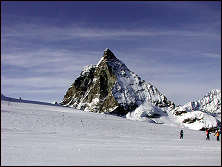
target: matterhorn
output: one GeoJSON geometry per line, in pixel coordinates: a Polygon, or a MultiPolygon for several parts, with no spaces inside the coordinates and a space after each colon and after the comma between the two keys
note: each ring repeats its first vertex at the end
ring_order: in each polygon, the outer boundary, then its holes
{"type": "Polygon", "coordinates": [[[165,111],[166,108],[174,108],[174,103],[170,101],[155,87],[151,84],[146,82],[133,72],[128,69],[126,65],[113,54],[110,49],[104,49],[104,53],[100,61],[95,65],[91,65],[84,67],[80,75],[71,86],[67,91],[61,103],[61,104],[65,106],[69,106],[85,111],[106,113],[129,117],[137,112],[146,117],[156,117],[160,116],[162,111],[165,111]]]}

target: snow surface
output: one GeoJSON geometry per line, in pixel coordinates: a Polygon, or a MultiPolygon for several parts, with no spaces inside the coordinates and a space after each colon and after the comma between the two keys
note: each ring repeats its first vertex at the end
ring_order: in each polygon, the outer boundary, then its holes
{"type": "Polygon", "coordinates": [[[164,116],[164,115],[166,116],[167,114],[163,112],[160,108],[153,105],[152,104],[147,102],[142,104],[138,107],[132,112],[127,113],[126,117],[127,119],[136,120],[140,120],[144,121],[145,120],[149,120],[149,118],[154,116],[155,114],[160,116],[164,116]]]}
{"type": "Polygon", "coordinates": [[[180,115],[182,116],[177,116],[178,121],[181,123],[183,123],[183,125],[191,129],[195,130],[199,130],[203,128],[203,127],[206,128],[210,128],[217,127],[217,122],[216,118],[215,118],[212,116],[200,111],[192,111],[194,112],[189,112],[182,114],[180,115]],[[191,120],[196,120],[195,122],[191,123],[184,123],[182,122],[188,119],[191,120]]]}
{"type": "Polygon", "coordinates": [[[184,132],[184,139],[179,139],[179,132],[181,129],[180,125],[165,122],[165,124],[156,124],[143,121],[134,121],[119,117],[110,115],[88,112],[84,112],[71,108],[59,106],[46,105],[18,102],[13,102],[2,100],[1,103],[1,165],[94,165],[146,165],[150,166],[155,165],[197,165],[201,166],[210,165],[221,165],[221,142],[216,141],[215,136],[211,136],[211,141],[205,141],[205,132],[191,130],[183,127],[184,132]]]}

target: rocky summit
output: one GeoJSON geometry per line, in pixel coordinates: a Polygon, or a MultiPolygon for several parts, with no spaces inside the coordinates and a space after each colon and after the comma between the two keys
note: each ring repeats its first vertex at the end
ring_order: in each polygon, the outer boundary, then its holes
{"type": "Polygon", "coordinates": [[[174,104],[170,101],[152,85],[146,82],[133,72],[129,70],[125,64],[121,61],[120,61],[108,48],[104,50],[104,54],[100,61],[99,61],[97,65],[91,65],[84,67],[79,77],[78,77],[67,91],[61,103],[62,105],[66,106],[70,106],[81,110],[93,112],[100,112],[113,114],[122,116],[127,114],[127,113],[135,111],[140,105],[144,105],[144,103],[148,103],[156,107],[160,108],[164,108],[169,107],[174,108],[174,104]]]}

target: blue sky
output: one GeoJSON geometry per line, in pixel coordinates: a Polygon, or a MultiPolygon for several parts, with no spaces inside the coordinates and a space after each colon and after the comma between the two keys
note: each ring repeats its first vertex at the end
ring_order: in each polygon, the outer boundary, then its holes
{"type": "Polygon", "coordinates": [[[200,1],[196,2],[182,1],[175,2],[165,1],[154,2],[144,1],[139,2],[133,1],[117,2],[113,1],[77,2],[73,1],[29,2],[9,2],[1,2],[1,84],[1,90],[4,95],[12,97],[49,102],[57,101],[61,101],[66,91],[79,75],[83,67],[90,64],[96,64],[102,56],[104,48],[110,48],[116,56],[126,64],[130,70],[138,74],[141,78],[157,87],[168,99],[173,101],[177,104],[183,104],[189,101],[198,99],[212,89],[221,89],[221,1],[200,1]]]}

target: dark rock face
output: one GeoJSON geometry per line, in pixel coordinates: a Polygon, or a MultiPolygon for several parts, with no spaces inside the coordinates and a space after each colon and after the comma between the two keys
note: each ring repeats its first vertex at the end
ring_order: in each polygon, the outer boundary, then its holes
{"type": "Polygon", "coordinates": [[[108,60],[117,59],[113,53],[107,48],[108,49],[104,50],[104,56],[103,56],[105,60],[108,60]]]}
{"type": "Polygon", "coordinates": [[[86,110],[94,112],[110,112],[110,108],[115,109],[119,108],[117,103],[112,95],[112,88],[116,81],[116,78],[112,71],[112,69],[107,65],[107,61],[111,59],[115,59],[115,57],[113,53],[109,50],[104,52],[103,60],[99,63],[97,67],[96,66],[92,66],[87,70],[89,71],[84,73],[82,72],[80,77],[78,77],[66,93],[62,102],[60,103],[63,105],[67,105],[72,106],[78,109],[86,110]]]}
{"type": "Polygon", "coordinates": [[[85,93],[87,90],[87,88],[91,86],[93,81],[95,68],[93,67],[91,68],[90,68],[89,72],[83,75],[83,74],[80,75],[71,86],[66,93],[63,100],[61,104],[63,105],[67,104],[72,105],[80,103],[80,100],[84,97],[85,93]]]}
{"type": "Polygon", "coordinates": [[[197,121],[200,121],[202,119],[194,118],[190,118],[183,120],[183,123],[189,123],[187,124],[193,123],[197,121]]]}
{"type": "Polygon", "coordinates": [[[142,80],[136,75],[127,68],[126,65],[116,58],[114,54],[108,49],[106,49],[102,58],[97,65],[91,66],[86,67],[81,73],[81,74],[75,81],[67,91],[61,104],[67,106],[72,106],[75,108],[80,109],[85,111],[98,112],[110,113],[118,115],[126,115],[130,111],[134,110],[142,103],[149,99],[159,107],[166,107],[174,105],[172,102],[168,101],[166,97],[161,94],[156,88],[142,80]]]}

